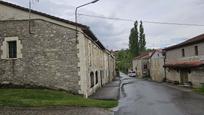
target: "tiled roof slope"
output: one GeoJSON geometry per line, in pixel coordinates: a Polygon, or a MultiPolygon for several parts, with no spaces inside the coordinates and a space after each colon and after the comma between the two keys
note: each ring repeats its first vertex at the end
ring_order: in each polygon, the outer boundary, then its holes
{"type": "Polygon", "coordinates": [[[165,48],[163,49],[166,51],[178,48],[185,46],[191,45],[194,44],[201,42],[204,42],[204,34],[200,34],[202,35],[199,35],[190,39],[183,42],[179,44],[175,45],[165,48]]]}
{"type": "Polygon", "coordinates": [[[155,51],[156,50],[152,51],[149,51],[142,53],[138,56],[134,58],[135,60],[138,59],[146,59],[150,58],[155,51]]]}
{"type": "Polygon", "coordinates": [[[175,69],[178,68],[183,69],[192,68],[204,66],[204,61],[179,61],[181,62],[169,63],[165,64],[164,67],[175,68],[175,69]]]}

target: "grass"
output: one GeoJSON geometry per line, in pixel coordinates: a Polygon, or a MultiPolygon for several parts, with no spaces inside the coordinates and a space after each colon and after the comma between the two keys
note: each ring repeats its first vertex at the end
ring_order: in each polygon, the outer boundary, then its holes
{"type": "Polygon", "coordinates": [[[193,90],[196,92],[204,95],[204,85],[203,87],[195,89],[193,90]]]}
{"type": "Polygon", "coordinates": [[[117,106],[117,101],[115,100],[104,100],[86,99],[81,96],[77,95],[74,95],[63,91],[59,91],[44,89],[0,89],[0,106],[22,107],[39,107],[58,106],[68,106],[87,107],[94,107],[107,108],[111,108],[117,106]]]}

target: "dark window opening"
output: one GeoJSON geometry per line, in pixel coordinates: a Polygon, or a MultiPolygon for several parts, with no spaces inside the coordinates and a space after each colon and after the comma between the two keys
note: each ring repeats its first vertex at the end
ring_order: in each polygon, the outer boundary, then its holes
{"type": "Polygon", "coordinates": [[[182,49],[182,57],[185,57],[185,51],[186,50],[182,49]]]}
{"type": "Polygon", "coordinates": [[[179,69],[176,69],[177,72],[179,72],[179,69]]]}
{"type": "Polygon", "coordinates": [[[188,73],[191,74],[191,70],[188,70],[188,73]]]}
{"type": "Polygon", "coordinates": [[[17,46],[16,41],[8,41],[8,49],[9,53],[8,51],[9,55],[9,58],[17,58],[17,46]]]}
{"type": "Polygon", "coordinates": [[[92,71],[90,74],[91,87],[91,89],[94,85],[94,73],[92,71]]]}
{"type": "Polygon", "coordinates": [[[98,72],[96,70],[95,74],[96,78],[96,84],[98,84],[98,72]]]}
{"type": "Polygon", "coordinates": [[[195,46],[195,55],[198,56],[198,46],[195,46]]]}
{"type": "Polygon", "coordinates": [[[144,67],[144,69],[147,69],[147,64],[145,64],[144,67]]]}

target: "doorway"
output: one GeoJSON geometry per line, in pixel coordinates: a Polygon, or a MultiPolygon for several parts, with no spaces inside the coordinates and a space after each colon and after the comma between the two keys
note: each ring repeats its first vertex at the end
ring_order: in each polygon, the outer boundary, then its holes
{"type": "Polygon", "coordinates": [[[181,84],[187,83],[188,81],[188,71],[186,70],[181,70],[180,73],[180,78],[181,84]]]}

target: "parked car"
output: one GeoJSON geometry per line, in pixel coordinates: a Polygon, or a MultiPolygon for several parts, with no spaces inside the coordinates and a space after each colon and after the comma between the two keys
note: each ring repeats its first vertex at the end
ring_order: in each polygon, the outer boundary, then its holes
{"type": "Polygon", "coordinates": [[[136,72],[134,71],[130,71],[128,74],[129,77],[136,77],[136,72]]]}

